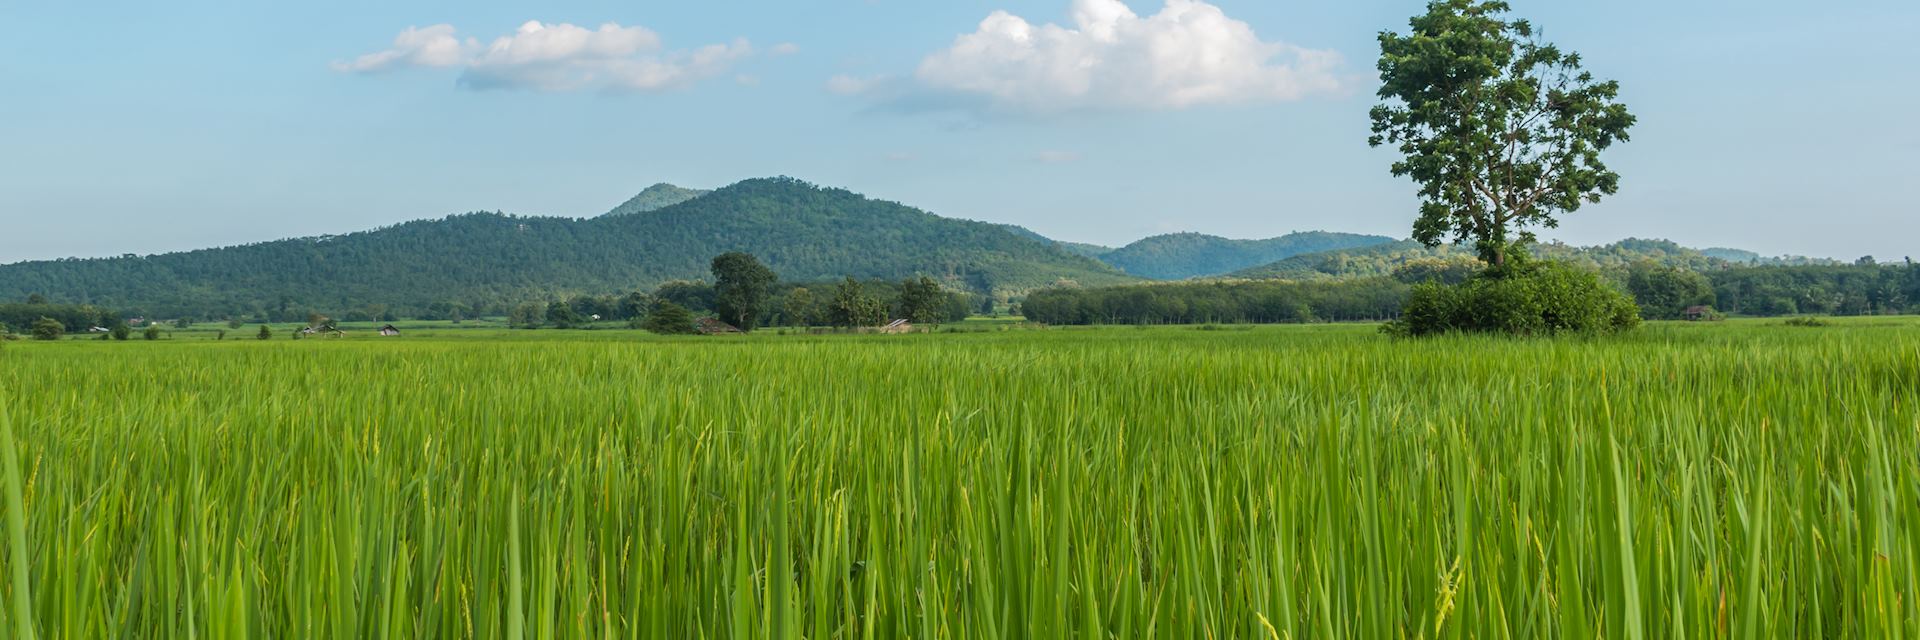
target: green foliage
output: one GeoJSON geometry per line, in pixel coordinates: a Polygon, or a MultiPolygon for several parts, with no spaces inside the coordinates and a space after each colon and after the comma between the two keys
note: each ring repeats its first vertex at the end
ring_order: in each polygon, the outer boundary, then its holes
{"type": "Polygon", "coordinates": [[[583,317],[565,302],[553,302],[548,305],[545,314],[546,322],[559,329],[571,329],[588,323],[587,319],[583,317]]]}
{"type": "Polygon", "coordinates": [[[1388,237],[1314,231],[1297,233],[1264,240],[1239,240],[1195,233],[1168,234],[1146,238],[1100,255],[1099,259],[1132,275],[1159,280],[1174,280],[1220,275],[1305,254],[1358,248],[1390,243],[1394,240],[1388,237]]]}
{"type": "Polygon", "coordinates": [[[62,322],[50,317],[42,317],[34,321],[31,325],[31,335],[35,340],[49,341],[61,339],[66,330],[62,322]]]}
{"type": "Polygon", "coordinates": [[[1796,317],[1787,319],[1783,324],[1793,327],[1810,328],[1821,328],[1830,326],[1831,323],[1818,317],[1807,316],[1803,317],[1796,317]]]}
{"type": "Polygon", "coordinates": [[[705,277],[712,257],[731,250],[756,254],[770,268],[799,283],[853,277],[893,279],[928,273],[952,289],[1019,294],[1065,277],[1091,284],[1119,284],[1133,279],[1108,266],[992,224],[945,218],[903,205],[783,178],[749,180],[650,213],[579,219],[523,217],[481,212],[407,223],[372,231],[153,256],[32,262],[0,266],[0,298],[11,299],[35,291],[163,316],[223,317],[237,315],[297,323],[308,308],[338,313],[376,304],[401,317],[420,317],[435,303],[458,300],[474,315],[504,315],[513,304],[566,296],[644,290],[667,281],[705,277]]]}
{"type": "Polygon", "coordinates": [[[131,335],[131,329],[129,325],[124,322],[118,322],[109,328],[109,334],[113,340],[120,341],[126,341],[130,339],[131,335]]]}
{"type": "Polygon", "coordinates": [[[19,327],[29,327],[40,318],[51,318],[59,321],[65,332],[74,333],[84,332],[95,326],[109,326],[120,319],[118,315],[105,309],[89,305],[52,304],[43,302],[33,303],[24,304],[10,303],[0,303],[0,324],[19,327]]]}
{"type": "Polygon", "coordinates": [[[1267,281],[1169,283],[1088,289],[1048,289],[1028,295],[1018,310],[1030,320],[1053,325],[1247,323],[1285,323],[1318,321],[1385,320],[1396,317],[1407,296],[1408,286],[1387,277],[1335,282],[1301,282],[1267,281]]]}
{"type": "Polygon", "coordinates": [[[830,321],[834,326],[846,328],[879,326],[886,323],[887,305],[880,299],[865,292],[864,285],[849,276],[835,288],[829,311],[830,321]]]}
{"type": "Polygon", "coordinates": [[[1683,317],[1687,309],[1696,306],[1712,306],[1715,301],[1712,283],[1705,275],[1648,262],[1635,263],[1628,271],[1626,287],[1642,310],[1644,317],[1651,319],[1677,319],[1683,317]]]}
{"type": "Polygon", "coordinates": [[[649,187],[624,203],[607,212],[605,216],[622,216],[650,212],[685,202],[712,193],[710,190],[689,189],[666,183],[659,183],[649,187]]]}
{"type": "Polygon", "coordinates": [[[536,303],[526,303],[515,306],[510,312],[508,318],[509,326],[522,329],[531,329],[543,326],[547,313],[547,305],[536,303]]]}
{"type": "Polygon", "coordinates": [[[755,335],[719,343],[620,333],[447,331],[406,341],[275,342],[8,345],[0,372],[0,431],[12,435],[6,548],[0,555],[6,634],[64,638],[511,638],[916,638],[1913,638],[1920,627],[1920,464],[1919,321],[1841,321],[1818,331],[1741,320],[1712,326],[1663,324],[1607,340],[1543,341],[1466,336],[1388,341],[1359,326],[1030,330],[913,337],[755,335]]]}
{"type": "Polygon", "coordinates": [[[682,335],[696,333],[695,318],[689,310],[671,301],[659,301],[641,323],[641,328],[653,333],[663,335],[682,335]]]}
{"type": "Polygon", "coordinates": [[[1423,336],[1456,333],[1483,333],[1526,336],[1618,333],[1636,328],[1641,324],[1640,311],[1631,299],[1591,272],[1555,262],[1526,263],[1521,253],[1510,254],[1508,272],[1487,271],[1459,285],[1425,284],[1414,286],[1401,317],[1385,328],[1394,335],[1423,336]]]}
{"type": "Polygon", "coordinates": [[[263,341],[270,340],[272,336],[272,332],[269,326],[262,324],[260,327],[256,335],[257,339],[263,341]]]}
{"type": "Polygon", "coordinates": [[[758,324],[761,317],[767,312],[771,286],[777,282],[777,275],[751,255],[739,252],[728,252],[715,257],[710,266],[715,279],[714,294],[714,309],[718,318],[745,332],[751,332],[758,324]]]}
{"type": "Polygon", "coordinates": [[[787,292],[783,297],[781,306],[783,323],[788,326],[801,327],[811,326],[819,316],[817,309],[817,303],[811,291],[805,287],[795,287],[787,292]]]}
{"type": "Polygon", "coordinates": [[[161,328],[156,324],[149,324],[143,332],[143,339],[150,341],[155,341],[160,339],[162,334],[161,328]]]}
{"type": "MultiPolygon", "coordinates": [[[[902,281],[899,288],[900,293],[896,306],[896,316],[918,324],[935,325],[949,318],[950,312],[948,306],[951,301],[936,281],[923,276],[902,281]]],[[[964,317],[965,309],[960,310],[964,317]]]]}
{"type": "Polygon", "coordinates": [[[1392,166],[1394,176],[1410,178],[1419,185],[1423,203],[1413,238],[1431,247],[1448,240],[1473,244],[1483,262],[1503,265],[1509,250],[1532,239],[1527,227],[1556,227],[1558,216],[1617,192],[1620,177],[1599,160],[1601,152],[1626,139],[1635,119],[1617,99],[1620,85],[1583,71],[1581,57],[1540,41],[1528,21],[1506,19],[1507,2],[1472,0],[1434,0],[1423,15],[1411,19],[1409,34],[1380,33],[1380,105],[1372,110],[1374,146],[1394,144],[1404,158],[1392,166]]]}
{"type": "Polygon", "coordinates": [[[229,318],[226,324],[228,329],[238,329],[244,324],[240,318],[236,316],[229,318]]]}

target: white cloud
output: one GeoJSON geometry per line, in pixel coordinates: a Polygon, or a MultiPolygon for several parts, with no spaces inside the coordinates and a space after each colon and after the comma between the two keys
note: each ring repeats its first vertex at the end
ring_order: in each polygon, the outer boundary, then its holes
{"type": "Polygon", "coordinates": [[[473,38],[460,39],[450,24],[408,29],[395,39],[393,48],[332,64],[340,72],[371,73],[402,67],[461,68],[460,86],[476,89],[526,89],[555,92],[591,89],[655,91],[677,88],[727,72],[734,63],[755,53],[750,43],[744,39],[682,51],[665,51],[659,34],[643,27],[609,23],[593,29],[565,23],[551,24],[529,21],[510,34],[484,44],[473,38]]]}
{"type": "Polygon", "coordinates": [[[472,40],[462,42],[455,35],[455,28],[445,23],[422,28],[408,27],[396,37],[390,49],[360,56],[350,61],[339,61],[332,64],[333,69],[341,72],[370,73],[388,70],[396,66],[449,67],[461,64],[479,44],[472,40]]]}
{"type": "Polygon", "coordinates": [[[776,45],[769,50],[769,53],[774,56],[784,56],[797,54],[800,50],[799,46],[793,43],[782,43],[776,45]]]}
{"type": "MultiPolygon", "coordinates": [[[[992,13],[973,32],[958,37],[951,47],[925,57],[914,74],[915,91],[963,98],[959,104],[990,111],[1037,114],[1120,109],[1171,110],[1207,105],[1285,102],[1343,90],[1340,54],[1261,39],[1247,23],[1232,18],[1205,0],[1166,0],[1160,12],[1142,18],[1119,0],[1072,0],[1072,26],[1036,25],[1002,10],[992,13]]],[[[872,82],[861,85],[836,79],[836,92],[872,93],[872,82]]],[[[899,100],[891,96],[871,96],[883,100],[899,100]]]]}

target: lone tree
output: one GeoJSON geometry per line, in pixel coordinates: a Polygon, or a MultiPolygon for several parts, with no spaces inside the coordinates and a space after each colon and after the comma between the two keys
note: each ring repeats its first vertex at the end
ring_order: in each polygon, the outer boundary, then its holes
{"type": "Polygon", "coordinates": [[[1635,119],[1618,100],[1619,83],[1599,80],[1583,69],[1581,56],[1541,41],[1529,21],[1506,19],[1510,4],[1502,1],[1434,0],[1425,14],[1412,19],[1410,34],[1380,33],[1380,104],[1372,110],[1372,146],[1395,144],[1404,157],[1391,168],[1394,175],[1408,177],[1419,185],[1423,204],[1412,237],[1431,247],[1446,241],[1473,242],[1479,255],[1497,273],[1505,273],[1509,254],[1534,238],[1528,227],[1557,227],[1557,217],[1617,192],[1620,177],[1601,162],[1600,152],[1626,139],[1635,119]]]}
{"type": "Polygon", "coordinates": [[[716,280],[714,310],[718,318],[745,332],[752,332],[760,318],[767,310],[771,287],[777,280],[777,275],[751,255],[740,252],[728,252],[712,259],[711,270],[716,280]]]}
{"type": "Polygon", "coordinates": [[[260,340],[269,340],[272,336],[272,332],[268,325],[262,324],[256,336],[260,340]]]}
{"type": "Polygon", "coordinates": [[[937,324],[945,317],[949,300],[936,281],[926,276],[904,280],[900,286],[900,296],[898,302],[900,317],[918,324],[937,324]]]}
{"type": "Polygon", "coordinates": [[[866,293],[862,284],[851,277],[846,277],[843,282],[836,286],[829,310],[830,318],[834,325],[842,328],[879,326],[885,322],[886,304],[879,299],[866,293]]]}

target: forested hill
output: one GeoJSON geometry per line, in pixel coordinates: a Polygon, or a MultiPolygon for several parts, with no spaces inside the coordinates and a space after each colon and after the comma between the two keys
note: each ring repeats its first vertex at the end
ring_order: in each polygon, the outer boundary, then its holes
{"type": "Polygon", "coordinates": [[[1099,259],[1132,275],[1151,279],[1172,280],[1221,275],[1282,260],[1297,255],[1381,245],[1393,242],[1391,237],[1314,231],[1290,234],[1282,237],[1260,240],[1239,240],[1195,233],[1172,234],[1149,237],[1099,255],[1099,259]]]}
{"type": "MultiPolygon", "coordinates": [[[[1533,255],[1602,271],[1616,271],[1642,261],[1690,271],[1703,272],[1747,265],[1785,266],[1813,266],[1838,264],[1833,261],[1791,256],[1768,258],[1750,252],[1725,249],[1695,250],[1667,240],[1629,239],[1611,244],[1587,247],[1550,243],[1531,245],[1528,250],[1533,255]],[[1733,256],[1740,259],[1732,260],[1720,256],[1733,256]]],[[[1453,245],[1444,245],[1430,248],[1414,241],[1400,241],[1360,248],[1304,254],[1229,274],[1230,278],[1308,280],[1387,276],[1408,263],[1474,261],[1472,248],[1453,245]]]]}
{"type": "Polygon", "coordinates": [[[35,292],[62,302],[87,303],[166,316],[220,317],[300,308],[345,309],[382,305],[404,315],[441,301],[481,308],[567,294],[633,291],[671,280],[707,278],[710,258],[735,249],[755,254],[786,279],[804,281],[853,277],[895,279],[923,273],[973,291],[1016,293],[1067,280],[1086,285],[1123,283],[1133,279],[1099,262],[988,223],[943,218],[911,207],[785,178],[749,180],[657,210],[581,219],[511,216],[498,213],[473,213],[338,236],[286,240],[154,256],[32,262],[0,266],[0,299],[19,299],[35,292]]]}

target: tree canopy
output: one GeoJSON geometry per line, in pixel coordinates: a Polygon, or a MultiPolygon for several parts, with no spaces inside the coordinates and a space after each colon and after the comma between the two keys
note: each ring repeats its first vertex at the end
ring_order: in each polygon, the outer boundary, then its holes
{"type": "Polygon", "coordinates": [[[1599,80],[1583,68],[1581,56],[1541,41],[1529,21],[1508,19],[1508,2],[1477,0],[1437,0],[1428,4],[1427,12],[1411,20],[1408,34],[1380,33],[1380,104],[1372,110],[1372,146],[1395,145],[1403,157],[1392,166],[1392,174],[1417,182],[1423,203],[1413,230],[1414,239],[1432,247],[1448,240],[1473,244],[1482,260],[1500,269],[1514,246],[1532,240],[1529,227],[1556,227],[1559,217],[1617,192],[1621,178],[1601,161],[1601,152],[1626,139],[1636,119],[1618,99],[1619,83],[1599,80]]]}

